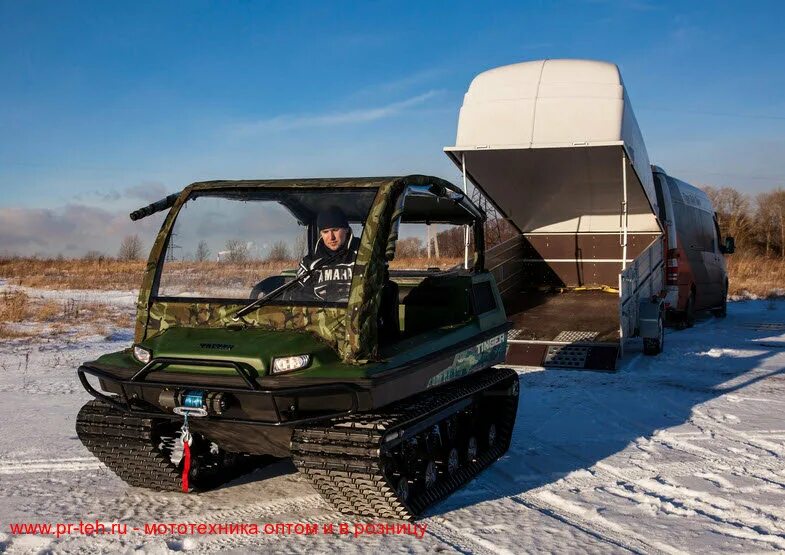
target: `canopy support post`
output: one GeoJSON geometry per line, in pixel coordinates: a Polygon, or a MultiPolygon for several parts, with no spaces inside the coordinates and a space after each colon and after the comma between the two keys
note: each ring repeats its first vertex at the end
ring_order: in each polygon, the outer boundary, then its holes
{"type": "Polygon", "coordinates": [[[623,149],[622,154],[622,175],[623,195],[621,215],[622,251],[622,271],[626,269],[627,261],[628,237],[628,207],[627,174],[627,168],[626,170],[627,160],[626,153],[623,149]]]}
{"type": "MultiPolygon", "coordinates": [[[[464,269],[469,269],[469,249],[470,241],[469,226],[464,224],[464,269]]],[[[463,186],[464,194],[468,196],[468,191],[466,171],[465,157],[465,153],[461,153],[461,160],[462,172],[463,186]]]]}
{"type": "Polygon", "coordinates": [[[622,248],[622,267],[619,276],[619,295],[620,299],[619,306],[619,346],[618,357],[622,358],[624,354],[624,344],[626,336],[625,331],[625,312],[623,308],[623,304],[625,291],[625,280],[624,271],[627,265],[628,231],[628,210],[627,187],[626,152],[622,147],[622,177],[623,197],[621,205],[620,220],[620,241],[622,248]]]}

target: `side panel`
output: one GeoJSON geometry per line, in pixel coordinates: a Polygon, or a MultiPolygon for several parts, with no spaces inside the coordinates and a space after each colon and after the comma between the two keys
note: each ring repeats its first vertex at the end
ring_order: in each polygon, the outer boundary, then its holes
{"type": "MultiPolygon", "coordinates": [[[[558,287],[608,286],[616,288],[619,273],[622,269],[622,252],[621,239],[619,233],[583,233],[579,234],[565,233],[563,234],[525,234],[525,239],[522,265],[525,283],[531,288],[547,285],[558,287]]],[[[637,258],[661,233],[629,233],[628,237],[627,264],[637,258]]]]}
{"type": "Polygon", "coordinates": [[[626,338],[637,336],[640,330],[640,305],[645,302],[661,295],[664,285],[664,267],[663,250],[664,236],[656,240],[621,273],[619,278],[620,312],[620,322],[622,341],[626,338]]]}

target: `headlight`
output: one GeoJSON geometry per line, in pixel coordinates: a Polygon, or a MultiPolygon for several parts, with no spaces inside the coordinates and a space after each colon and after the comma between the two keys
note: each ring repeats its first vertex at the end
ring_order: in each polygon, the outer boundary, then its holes
{"type": "Polygon", "coordinates": [[[307,367],[311,361],[311,355],[296,355],[294,356],[276,358],[273,360],[272,373],[280,373],[292,371],[307,367]]]}
{"type": "Polygon", "coordinates": [[[150,362],[152,355],[152,353],[148,350],[140,346],[136,345],[133,348],[133,354],[136,359],[144,364],[146,364],[150,362]]]}

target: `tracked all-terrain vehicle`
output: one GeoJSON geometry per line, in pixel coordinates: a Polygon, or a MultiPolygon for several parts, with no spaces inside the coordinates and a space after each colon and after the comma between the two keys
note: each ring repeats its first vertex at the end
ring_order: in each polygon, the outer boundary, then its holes
{"type": "Polygon", "coordinates": [[[437,178],[416,175],[405,177],[202,182],[131,214],[133,220],[169,209],[152,249],[139,297],[134,346],[81,365],[77,376],[95,399],[81,408],[76,426],[80,441],[114,472],[131,485],[163,490],[207,490],[259,465],[259,456],[291,457],[298,470],[341,512],[378,517],[411,519],[467,482],[508,450],[518,405],[518,379],[515,371],[493,367],[505,360],[509,324],[493,276],[484,269],[483,213],[455,186],[437,178]],[[319,249],[318,214],[337,205],[345,215],[357,240],[356,259],[340,271],[349,271],[350,287],[331,296],[315,296],[313,283],[331,277],[319,268],[330,256],[293,271],[301,258],[319,249]]]}

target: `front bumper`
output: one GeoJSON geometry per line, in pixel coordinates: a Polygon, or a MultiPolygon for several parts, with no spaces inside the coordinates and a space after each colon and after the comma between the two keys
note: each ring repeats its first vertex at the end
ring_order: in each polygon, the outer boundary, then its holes
{"type": "Polygon", "coordinates": [[[172,381],[174,375],[156,372],[171,364],[186,364],[194,366],[216,366],[216,361],[156,358],[140,370],[108,369],[89,364],[81,365],[77,371],[81,383],[90,394],[118,409],[141,417],[177,419],[183,418],[159,402],[162,393],[196,389],[212,393],[223,393],[229,401],[227,408],[219,414],[210,414],[198,420],[265,426],[294,426],[350,414],[371,408],[370,393],[358,384],[344,383],[317,384],[278,388],[262,388],[248,371],[236,363],[227,363],[222,366],[235,369],[239,376],[223,376],[210,378],[185,374],[172,381]],[[88,376],[97,378],[104,393],[90,383],[88,376]]]}

